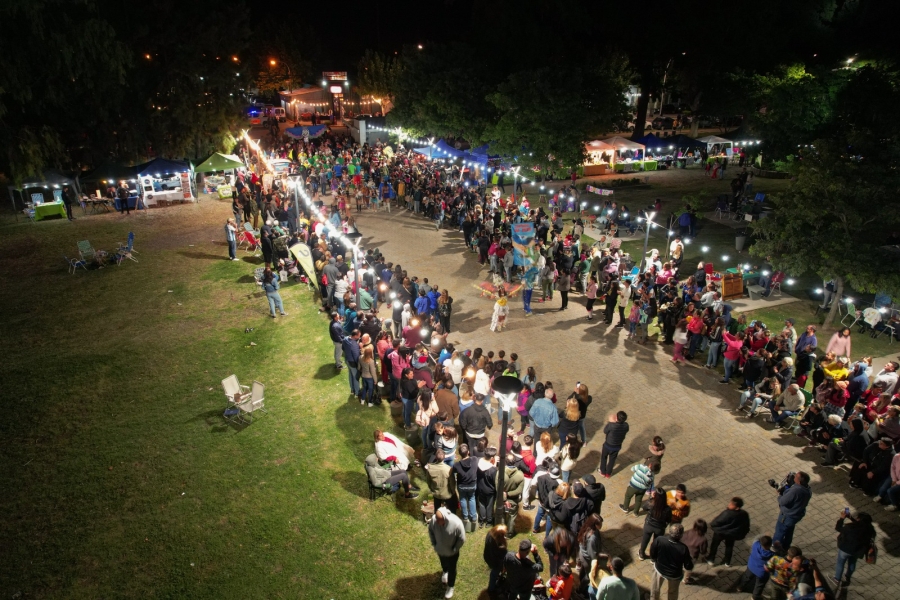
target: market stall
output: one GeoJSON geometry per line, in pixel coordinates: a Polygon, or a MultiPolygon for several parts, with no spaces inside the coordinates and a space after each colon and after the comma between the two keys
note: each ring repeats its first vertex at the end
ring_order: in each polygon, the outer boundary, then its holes
{"type": "Polygon", "coordinates": [[[616,149],[612,156],[613,161],[612,166],[614,172],[622,172],[626,173],[642,170],[646,149],[645,145],[629,140],[620,136],[616,136],[602,141],[616,149]]]}
{"type": "Polygon", "coordinates": [[[231,198],[234,179],[236,170],[246,167],[238,156],[215,153],[208,158],[195,168],[195,172],[204,174],[203,181],[203,187],[206,192],[217,194],[219,198],[231,198]]]}
{"type": "Polygon", "coordinates": [[[733,141],[717,136],[707,136],[696,140],[699,142],[706,144],[708,154],[710,159],[725,156],[729,158],[733,155],[733,141]]]}
{"type": "MultiPolygon", "coordinates": [[[[137,167],[140,188],[145,206],[166,206],[180,203],[197,201],[192,187],[193,177],[193,168],[188,161],[175,161],[158,158],[137,167]]],[[[129,205],[137,201],[137,198],[129,198],[129,205]]]]}
{"type": "Polygon", "coordinates": [[[611,171],[613,158],[616,151],[615,147],[601,140],[594,140],[585,144],[585,149],[587,157],[584,163],[583,173],[585,176],[596,175],[602,175],[611,171]]]}
{"type": "Polygon", "coordinates": [[[34,221],[54,216],[67,217],[62,195],[64,186],[69,185],[78,193],[79,188],[77,179],[56,171],[47,171],[38,177],[24,182],[18,187],[9,186],[9,193],[16,215],[27,207],[34,210],[34,221]]]}

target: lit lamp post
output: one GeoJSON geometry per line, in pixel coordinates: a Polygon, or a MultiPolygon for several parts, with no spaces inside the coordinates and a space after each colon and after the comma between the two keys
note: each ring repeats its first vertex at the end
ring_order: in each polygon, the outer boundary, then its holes
{"type": "Polygon", "coordinates": [[[504,504],[503,493],[505,480],[506,460],[506,440],[509,422],[509,413],[517,407],[518,394],[524,387],[523,383],[516,377],[505,375],[495,378],[491,386],[495,396],[499,400],[502,419],[499,448],[497,492],[494,515],[494,522],[503,522],[503,508],[504,504]]]}
{"type": "Polygon", "coordinates": [[[657,212],[650,212],[645,219],[641,217],[637,218],[639,222],[646,221],[645,234],[645,241],[644,241],[642,258],[639,269],[642,273],[644,270],[644,266],[646,259],[649,236],[650,229],[657,225],[653,220],[657,212]]]}
{"type": "MultiPolygon", "coordinates": [[[[287,69],[288,77],[289,88],[289,92],[293,92],[292,81],[292,76],[291,72],[290,67],[286,62],[282,61],[282,63],[285,67],[287,69]]],[[[278,64],[278,61],[274,59],[270,59],[269,64],[274,67],[278,64]]]]}
{"type": "Polygon", "coordinates": [[[359,243],[363,235],[357,231],[349,233],[346,233],[342,236],[347,239],[352,245],[353,264],[355,285],[356,289],[355,295],[356,297],[357,310],[359,310],[360,305],[360,287],[359,278],[360,262],[358,256],[358,249],[359,243]]]}

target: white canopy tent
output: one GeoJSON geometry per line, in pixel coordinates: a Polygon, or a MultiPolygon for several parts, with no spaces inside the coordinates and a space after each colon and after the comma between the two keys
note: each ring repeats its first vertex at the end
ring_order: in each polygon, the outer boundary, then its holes
{"type": "Polygon", "coordinates": [[[646,148],[645,145],[638,143],[620,136],[616,136],[602,141],[615,149],[613,155],[613,166],[618,162],[624,162],[628,163],[635,162],[643,162],[646,148]],[[640,159],[635,160],[629,159],[621,159],[621,154],[626,151],[635,152],[640,152],[640,159]]]}
{"type": "Polygon", "coordinates": [[[733,142],[730,140],[716,136],[705,136],[707,137],[700,138],[696,141],[702,142],[707,144],[707,149],[709,150],[718,145],[722,146],[723,152],[725,147],[729,148],[733,148],[733,142]]]}
{"type": "Polygon", "coordinates": [[[605,174],[613,162],[616,151],[615,147],[601,140],[596,140],[585,143],[585,147],[587,157],[583,166],[583,175],[600,175],[605,174]]]}

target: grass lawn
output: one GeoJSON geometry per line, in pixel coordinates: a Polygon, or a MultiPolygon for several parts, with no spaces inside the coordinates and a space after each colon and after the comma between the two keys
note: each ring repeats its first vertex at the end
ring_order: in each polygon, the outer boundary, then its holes
{"type": "MultiPolygon", "coordinates": [[[[441,592],[438,567],[414,501],[369,503],[362,459],[372,450],[372,429],[392,424],[387,407],[368,409],[348,400],[346,379],[333,372],[327,326],[305,286],[290,284],[282,289],[289,318],[273,320],[251,277],[258,258],[229,263],[221,229],[230,205],[206,202],[123,217],[114,214],[67,221],[2,222],[0,265],[7,351],[0,365],[0,378],[11,392],[0,428],[3,455],[0,535],[5,557],[0,568],[0,588],[9,596],[27,598],[426,598],[441,592]],[[246,428],[226,425],[221,416],[226,401],[219,381],[234,372],[245,385],[256,379],[265,384],[269,414],[246,428]],[[96,248],[110,250],[133,229],[138,262],[68,275],[61,254],[74,255],[77,240],[89,239],[96,248]]],[[[477,598],[487,580],[479,542],[464,547],[458,591],[460,598],[477,598]]]]}

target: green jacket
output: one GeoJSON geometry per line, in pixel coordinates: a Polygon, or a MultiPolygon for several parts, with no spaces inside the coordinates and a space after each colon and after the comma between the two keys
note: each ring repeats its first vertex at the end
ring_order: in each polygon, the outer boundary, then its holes
{"type": "Polygon", "coordinates": [[[428,482],[429,488],[434,498],[443,500],[447,500],[451,498],[455,489],[454,479],[451,476],[452,468],[444,462],[430,463],[424,467],[428,475],[428,482]]]}
{"type": "MultiPolygon", "coordinates": [[[[521,470],[513,466],[507,466],[504,482],[504,490],[507,494],[507,498],[517,502],[521,500],[525,485],[524,476],[521,470]]],[[[497,475],[497,484],[499,481],[499,469],[497,475]]]]}

